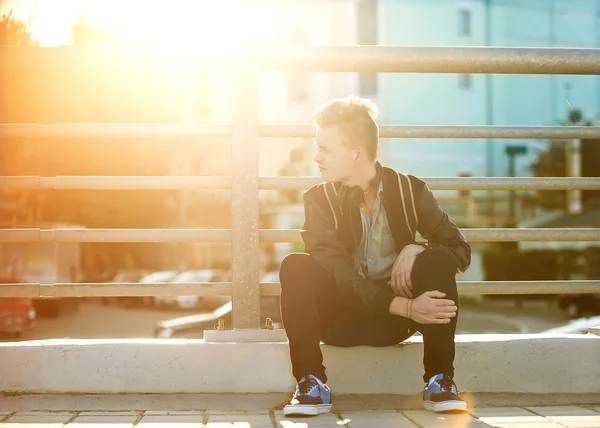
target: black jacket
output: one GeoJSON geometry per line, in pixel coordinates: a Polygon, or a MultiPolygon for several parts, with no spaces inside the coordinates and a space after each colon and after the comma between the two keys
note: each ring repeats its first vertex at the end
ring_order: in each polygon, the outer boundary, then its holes
{"type": "MultiPolygon", "coordinates": [[[[336,285],[339,297],[354,306],[371,313],[387,313],[391,302],[395,296],[390,287],[377,286],[372,280],[361,277],[354,267],[353,256],[362,239],[362,225],[359,206],[351,207],[344,201],[337,198],[341,183],[321,183],[312,187],[304,193],[305,223],[301,232],[305,245],[305,251],[314,257],[326,270],[330,278],[336,285]]],[[[383,189],[383,203],[386,210],[389,225],[398,250],[409,244],[414,244],[417,230],[426,241],[428,247],[444,249],[454,258],[458,273],[466,272],[471,260],[471,248],[458,228],[441,208],[431,191],[423,181],[414,176],[400,173],[384,166],[382,171],[383,189]]]]}

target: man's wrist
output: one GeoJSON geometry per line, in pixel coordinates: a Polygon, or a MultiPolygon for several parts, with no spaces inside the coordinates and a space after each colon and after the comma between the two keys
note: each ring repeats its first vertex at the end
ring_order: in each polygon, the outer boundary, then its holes
{"type": "Polygon", "coordinates": [[[405,298],[400,296],[396,296],[392,301],[390,305],[389,310],[390,314],[407,318],[409,318],[409,310],[412,303],[412,299],[405,298]]]}

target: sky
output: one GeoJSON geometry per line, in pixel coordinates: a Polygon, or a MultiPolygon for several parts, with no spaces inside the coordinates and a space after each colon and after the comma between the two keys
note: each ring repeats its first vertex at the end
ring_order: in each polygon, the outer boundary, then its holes
{"type": "Polygon", "coordinates": [[[250,22],[255,27],[252,31],[261,42],[269,42],[270,38],[265,29],[284,25],[288,14],[280,9],[255,7],[251,10],[240,5],[240,0],[222,0],[216,1],[202,0],[14,0],[0,0],[0,13],[5,13],[12,9],[14,14],[26,21],[29,16],[33,16],[33,38],[39,41],[41,46],[56,46],[70,43],[70,28],[82,17],[87,24],[124,34],[131,39],[154,43],[158,42],[198,44],[198,40],[207,40],[216,45],[230,43],[240,32],[243,26],[250,22]],[[161,28],[168,31],[157,32],[155,28],[161,28]]]}

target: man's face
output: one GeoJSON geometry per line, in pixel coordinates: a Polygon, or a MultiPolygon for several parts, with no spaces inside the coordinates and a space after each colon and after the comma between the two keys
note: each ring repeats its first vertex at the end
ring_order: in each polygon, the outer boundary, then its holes
{"type": "Polygon", "coordinates": [[[357,152],[357,148],[348,148],[349,145],[344,144],[344,138],[347,138],[338,126],[333,125],[317,128],[315,143],[317,150],[314,160],[317,164],[321,173],[322,179],[329,182],[335,182],[339,181],[346,182],[353,175],[357,152]]]}

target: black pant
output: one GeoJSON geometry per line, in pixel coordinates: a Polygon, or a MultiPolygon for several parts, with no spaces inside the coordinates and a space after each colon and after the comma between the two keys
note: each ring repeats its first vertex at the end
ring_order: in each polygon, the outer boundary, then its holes
{"type": "MultiPolygon", "coordinates": [[[[389,314],[373,315],[352,307],[336,298],[335,285],[330,283],[324,270],[313,257],[305,253],[291,253],[283,260],[280,271],[282,319],[289,341],[293,375],[298,381],[307,374],[312,374],[326,383],[327,379],[320,346],[320,341],[333,346],[348,347],[360,345],[375,346],[388,346],[400,343],[419,331],[423,334],[425,381],[439,373],[447,373],[453,376],[455,351],[454,339],[458,314],[447,324],[419,324],[407,318],[389,314]]],[[[446,298],[455,301],[458,307],[458,295],[455,277],[456,267],[450,255],[441,249],[427,249],[417,256],[411,276],[414,298],[427,291],[437,290],[446,293],[446,298]]],[[[389,287],[387,278],[378,281],[380,286],[389,287]]]]}

